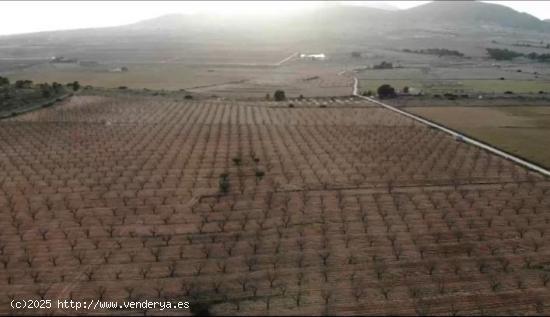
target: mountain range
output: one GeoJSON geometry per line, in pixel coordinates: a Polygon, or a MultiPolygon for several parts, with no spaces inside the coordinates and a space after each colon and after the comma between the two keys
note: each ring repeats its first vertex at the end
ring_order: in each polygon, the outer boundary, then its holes
{"type": "Polygon", "coordinates": [[[0,37],[0,57],[21,56],[86,54],[87,50],[103,51],[112,50],[127,50],[129,55],[138,48],[178,49],[214,45],[226,46],[259,45],[274,45],[303,46],[336,44],[345,45],[378,40],[392,34],[413,35],[419,32],[449,32],[462,35],[479,32],[489,34],[496,32],[530,33],[541,34],[550,31],[550,23],[525,13],[521,13],[505,6],[475,1],[436,1],[405,10],[390,10],[364,6],[328,5],[308,9],[283,16],[271,16],[223,17],[206,14],[171,14],[123,26],[103,28],[33,33],[0,37]]]}

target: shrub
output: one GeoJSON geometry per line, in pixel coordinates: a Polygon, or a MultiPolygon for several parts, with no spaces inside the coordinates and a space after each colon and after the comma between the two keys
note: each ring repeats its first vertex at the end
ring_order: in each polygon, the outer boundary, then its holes
{"type": "Polygon", "coordinates": [[[219,184],[219,188],[220,192],[225,194],[226,193],[229,191],[229,185],[230,187],[228,176],[226,173],[224,173],[220,175],[219,184]]]}
{"type": "Polygon", "coordinates": [[[396,96],[395,89],[391,86],[387,84],[384,84],[380,86],[377,91],[380,98],[391,98],[396,96]]]}
{"type": "Polygon", "coordinates": [[[256,170],[255,175],[258,180],[260,180],[265,176],[265,172],[261,170],[256,170]]]}
{"type": "Polygon", "coordinates": [[[450,93],[445,93],[444,96],[449,100],[455,100],[457,99],[457,95],[450,93]]]}
{"type": "Polygon", "coordinates": [[[0,86],[9,85],[10,82],[8,78],[0,76],[0,86]]]}
{"type": "Polygon", "coordinates": [[[510,60],[520,56],[523,56],[524,54],[506,49],[491,48],[487,48],[486,50],[489,56],[494,59],[497,60],[510,60]]]}
{"type": "Polygon", "coordinates": [[[380,64],[376,65],[373,66],[373,69],[393,69],[393,64],[390,62],[382,61],[380,64]]]}
{"type": "Polygon", "coordinates": [[[192,99],[193,99],[193,96],[188,94],[184,96],[184,99],[189,99],[187,100],[192,99]]]}
{"type": "Polygon", "coordinates": [[[118,89],[123,90],[125,90],[129,88],[126,86],[119,86],[118,89]]]}
{"type": "Polygon", "coordinates": [[[58,92],[62,91],[62,87],[63,87],[62,85],[56,82],[53,82],[52,85],[53,91],[56,93],[60,93],[58,92]]]}
{"type": "Polygon", "coordinates": [[[19,89],[26,88],[31,88],[33,82],[29,80],[17,80],[15,83],[15,88],[19,89]]]}
{"type": "Polygon", "coordinates": [[[441,56],[449,56],[464,57],[464,54],[458,51],[441,48],[430,48],[426,49],[414,50],[408,49],[404,49],[401,51],[405,52],[410,53],[424,54],[441,56]]]}
{"type": "Polygon", "coordinates": [[[293,103],[289,103],[288,107],[290,108],[294,108],[295,107],[293,103]]]}
{"type": "Polygon", "coordinates": [[[274,100],[277,101],[282,101],[286,100],[286,95],[284,91],[282,90],[276,90],[274,94],[274,100]]]}

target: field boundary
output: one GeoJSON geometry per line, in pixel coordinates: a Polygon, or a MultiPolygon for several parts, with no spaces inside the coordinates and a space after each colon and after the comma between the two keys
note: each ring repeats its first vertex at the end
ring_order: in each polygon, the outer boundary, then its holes
{"type": "Polygon", "coordinates": [[[546,176],[550,176],[550,171],[539,165],[535,164],[510,153],[506,152],[486,143],[468,136],[464,134],[422,117],[400,109],[369,97],[358,94],[358,81],[357,77],[354,77],[353,95],[362,99],[372,102],[392,111],[393,111],[434,128],[435,128],[452,136],[458,140],[479,147],[499,156],[512,161],[531,170],[535,171],[546,176]]]}

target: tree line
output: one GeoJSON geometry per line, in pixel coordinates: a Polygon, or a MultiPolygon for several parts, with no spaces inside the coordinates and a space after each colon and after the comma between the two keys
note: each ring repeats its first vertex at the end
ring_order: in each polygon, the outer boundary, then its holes
{"type": "Polygon", "coordinates": [[[526,54],[519,52],[506,49],[490,48],[486,48],[487,52],[490,58],[497,60],[511,60],[518,57],[525,57],[532,60],[542,62],[550,62],[550,54],[540,54],[533,52],[526,54]]]}
{"type": "Polygon", "coordinates": [[[438,55],[439,57],[444,56],[449,56],[464,57],[464,54],[458,51],[440,48],[431,48],[427,49],[414,50],[408,49],[403,49],[403,52],[412,53],[423,54],[434,55],[438,55]]]}

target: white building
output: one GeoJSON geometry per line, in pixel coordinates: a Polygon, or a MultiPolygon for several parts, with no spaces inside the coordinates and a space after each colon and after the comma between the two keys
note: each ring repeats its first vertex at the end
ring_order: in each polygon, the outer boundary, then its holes
{"type": "Polygon", "coordinates": [[[324,53],[314,54],[302,54],[304,53],[300,54],[300,58],[302,59],[317,60],[324,60],[326,59],[326,55],[324,53]]]}

